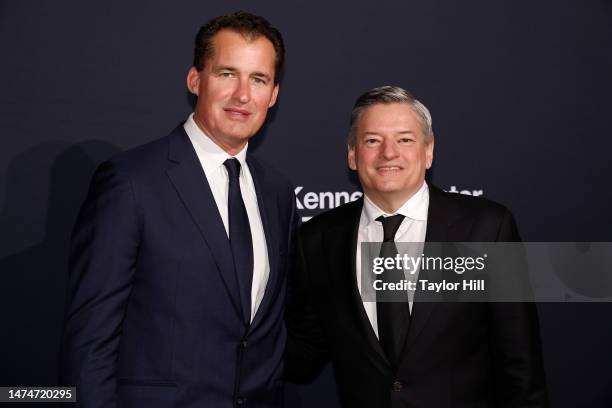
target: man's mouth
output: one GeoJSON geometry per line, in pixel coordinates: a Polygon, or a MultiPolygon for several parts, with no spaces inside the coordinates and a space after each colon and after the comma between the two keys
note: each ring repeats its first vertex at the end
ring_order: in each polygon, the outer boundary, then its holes
{"type": "Polygon", "coordinates": [[[247,110],[239,108],[231,107],[229,108],[224,108],[224,110],[228,116],[232,119],[241,120],[245,120],[252,114],[247,110]]]}
{"type": "Polygon", "coordinates": [[[396,172],[402,170],[402,167],[398,166],[380,166],[376,169],[380,172],[387,173],[385,172],[393,173],[391,172],[396,172]]]}

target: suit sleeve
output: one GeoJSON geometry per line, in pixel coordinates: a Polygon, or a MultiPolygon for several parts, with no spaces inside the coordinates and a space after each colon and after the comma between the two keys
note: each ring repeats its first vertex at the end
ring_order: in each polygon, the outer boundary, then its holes
{"type": "Polygon", "coordinates": [[[134,274],[139,242],[139,228],[135,197],[130,179],[109,161],[101,165],[95,173],[86,199],[78,216],[71,240],[69,267],[69,294],[63,338],[62,367],[62,383],[77,386],[77,407],[116,407],[116,369],[117,353],[121,335],[121,325],[125,314],[134,274]]]}
{"type": "MultiPolygon", "coordinates": [[[[288,333],[287,345],[285,355],[285,379],[298,384],[312,382],[320,372],[329,359],[329,353],[326,341],[313,301],[309,279],[308,263],[310,259],[306,257],[303,243],[304,239],[303,229],[298,235],[295,267],[289,283],[288,305],[286,311],[286,321],[288,333]]],[[[321,254],[309,253],[307,257],[314,257],[321,256],[321,254]]]]}
{"type": "MultiPolygon", "coordinates": [[[[539,408],[548,407],[548,400],[543,365],[540,335],[536,304],[532,302],[514,303],[490,303],[490,316],[492,329],[490,342],[493,353],[495,378],[495,398],[497,407],[530,408],[539,408]]],[[[503,242],[520,242],[520,237],[516,223],[511,213],[506,210],[500,225],[496,241],[503,242]]]]}

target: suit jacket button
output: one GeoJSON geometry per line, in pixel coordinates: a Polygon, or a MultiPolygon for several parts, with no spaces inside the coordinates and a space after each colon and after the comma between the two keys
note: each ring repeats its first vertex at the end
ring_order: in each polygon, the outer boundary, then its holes
{"type": "Polygon", "coordinates": [[[237,397],[236,404],[237,406],[241,406],[245,404],[246,402],[246,398],[239,397],[238,399],[237,397]]]}
{"type": "Polygon", "coordinates": [[[240,344],[240,346],[242,349],[246,349],[248,345],[248,341],[246,340],[242,340],[240,344]]]}
{"type": "Polygon", "coordinates": [[[399,381],[394,381],[392,385],[393,392],[394,391],[401,391],[403,388],[403,384],[399,381]]]}

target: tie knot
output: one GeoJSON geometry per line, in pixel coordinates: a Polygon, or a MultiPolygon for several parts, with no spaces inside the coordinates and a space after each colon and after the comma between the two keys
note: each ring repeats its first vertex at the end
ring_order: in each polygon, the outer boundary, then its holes
{"type": "Polygon", "coordinates": [[[233,177],[238,178],[240,174],[241,166],[239,161],[235,158],[229,158],[223,163],[227,170],[230,178],[233,177]]]}
{"type": "Polygon", "coordinates": [[[384,235],[384,242],[393,242],[396,233],[405,216],[400,214],[395,215],[387,217],[380,216],[375,220],[382,223],[383,227],[384,235]]]}

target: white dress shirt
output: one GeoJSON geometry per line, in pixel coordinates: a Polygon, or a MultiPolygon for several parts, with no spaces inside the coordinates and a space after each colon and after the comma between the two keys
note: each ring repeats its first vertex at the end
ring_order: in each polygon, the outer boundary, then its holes
{"type": "MultiPolygon", "coordinates": [[[[426,233],[429,198],[429,191],[427,185],[424,181],[420,189],[393,214],[387,214],[379,208],[365,195],[363,207],[360,218],[356,254],[356,270],[359,292],[362,296],[364,308],[375,333],[378,338],[377,313],[376,302],[363,300],[361,272],[361,242],[382,242],[384,237],[382,223],[375,219],[382,215],[387,216],[400,214],[405,216],[396,233],[394,242],[409,242],[424,243],[426,233]]],[[[409,307],[412,313],[412,300],[415,293],[408,291],[409,307]]],[[[416,251],[412,256],[419,256],[422,250],[422,244],[416,251]]]]}
{"type": "Polygon", "coordinates": [[[198,126],[194,121],[192,113],[184,124],[184,128],[195,150],[204,172],[226,231],[229,238],[228,211],[228,200],[229,178],[227,171],[223,163],[230,157],[234,157],[240,162],[241,168],[239,180],[242,197],[245,205],[251,231],[253,246],[253,275],[251,293],[251,322],[263,298],[269,275],[270,268],[264,231],[259,210],[253,179],[246,161],[246,156],[248,144],[235,156],[231,156],[209,138],[198,126]]]}

